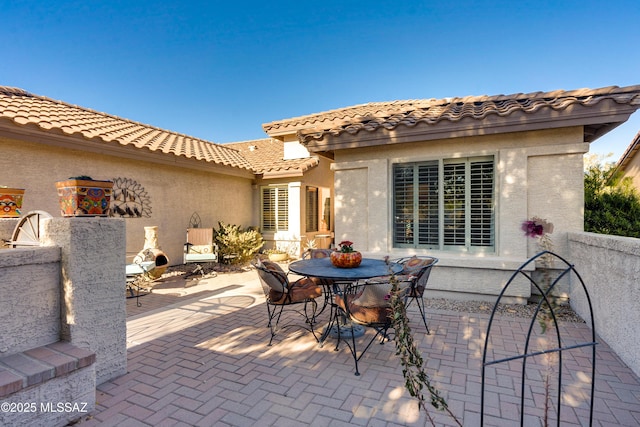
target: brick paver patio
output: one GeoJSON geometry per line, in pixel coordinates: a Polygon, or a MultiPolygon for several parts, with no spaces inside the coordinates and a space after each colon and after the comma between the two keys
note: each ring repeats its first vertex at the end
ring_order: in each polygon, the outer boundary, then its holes
{"type": "MultiPolygon", "coordinates": [[[[332,344],[319,347],[310,333],[296,328],[281,331],[270,348],[263,294],[254,271],[222,275],[189,287],[178,277],[158,285],[154,292],[141,298],[142,307],[136,307],[134,299],[127,299],[128,374],[97,386],[97,410],[77,424],[83,426],[343,426],[352,425],[375,426],[430,425],[414,399],[407,393],[393,342],[382,345],[374,344],[360,362],[361,376],[355,377],[352,357],[345,347],[335,352],[332,344]]],[[[488,315],[429,309],[430,336],[416,316],[412,326],[430,376],[464,426],[478,426],[480,417],[481,363],[488,315]]],[[[640,426],[640,381],[603,342],[596,347],[598,351],[594,426],[640,426]]],[[[519,420],[520,362],[511,362],[506,366],[488,368],[485,426],[516,426],[519,420]]],[[[588,374],[591,365],[583,349],[563,356],[565,362],[562,425],[588,425],[588,406],[584,392],[589,390],[588,374]]],[[[526,426],[539,426],[544,413],[545,389],[543,360],[529,361],[533,369],[527,372],[527,393],[526,426]]],[[[529,319],[499,317],[494,324],[498,334],[492,336],[496,354],[513,347],[527,330],[529,319]]],[[[585,323],[563,323],[563,334],[576,342],[588,341],[590,333],[585,323]]],[[[455,422],[445,414],[430,408],[437,426],[456,426],[455,422]]]]}

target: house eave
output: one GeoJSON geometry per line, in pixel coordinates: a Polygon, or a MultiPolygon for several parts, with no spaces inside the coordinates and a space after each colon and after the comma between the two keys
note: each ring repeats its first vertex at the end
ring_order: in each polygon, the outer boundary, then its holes
{"type": "Polygon", "coordinates": [[[298,132],[298,138],[313,153],[327,153],[335,150],[368,147],[383,145],[498,134],[570,127],[583,126],[585,142],[592,142],[626,121],[632,113],[638,109],[638,105],[626,105],[617,103],[613,100],[603,100],[596,105],[587,107],[575,104],[561,110],[547,108],[534,114],[516,111],[506,116],[491,114],[481,119],[466,117],[458,121],[441,120],[434,124],[418,123],[414,126],[400,125],[392,129],[379,128],[373,131],[361,129],[351,134],[347,129],[335,135],[330,131],[322,132],[320,137],[308,131],[298,132]]]}
{"type": "Polygon", "coordinates": [[[122,145],[117,142],[105,142],[101,140],[88,139],[78,135],[68,135],[54,131],[43,131],[39,127],[31,125],[17,127],[8,122],[0,121],[0,133],[4,138],[26,141],[50,146],[87,152],[134,160],[142,160],[157,164],[181,167],[251,179],[256,175],[250,170],[176,155],[152,151],[148,149],[136,147],[132,145],[122,145]]]}

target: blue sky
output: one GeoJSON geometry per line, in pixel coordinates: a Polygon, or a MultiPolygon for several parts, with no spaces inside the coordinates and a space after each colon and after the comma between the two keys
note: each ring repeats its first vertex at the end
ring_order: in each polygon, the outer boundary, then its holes
{"type": "MultiPolygon", "coordinates": [[[[369,102],[476,95],[491,95],[640,84],[640,4],[637,0],[435,1],[362,1],[358,0],[290,1],[152,1],[144,0],[82,1],[0,0],[2,53],[0,85],[15,86],[37,94],[219,143],[267,137],[260,125],[267,122],[369,102]]],[[[640,112],[635,113],[628,122],[591,145],[592,152],[619,157],[640,128],[640,112]]]]}

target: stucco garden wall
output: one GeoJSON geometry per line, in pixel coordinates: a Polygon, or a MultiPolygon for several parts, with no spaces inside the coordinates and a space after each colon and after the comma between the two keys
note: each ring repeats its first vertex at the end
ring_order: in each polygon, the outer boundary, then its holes
{"type": "MultiPolygon", "coordinates": [[[[556,225],[552,238],[556,244],[555,251],[562,255],[567,253],[566,240],[567,232],[583,231],[583,154],[588,151],[588,144],[582,142],[582,128],[559,129],[521,133],[514,133],[402,144],[392,144],[361,149],[339,150],[335,151],[335,229],[337,242],[344,239],[353,241],[357,249],[370,256],[389,255],[393,258],[412,254],[436,256],[441,260],[432,273],[429,287],[451,298],[493,299],[515,270],[530,257],[539,251],[534,240],[526,238],[521,228],[522,222],[536,215],[556,225]],[[495,253],[472,254],[434,250],[392,248],[392,165],[397,163],[491,155],[495,157],[496,238],[495,253]]],[[[530,286],[515,286],[510,292],[511,302],[524,302],[530,295],[530,286]]]]}
{"type": "Polygon", "coordinates": [[[61,304],[61,324],[60,337],[74,345],[92,350],[96,353],[96,380],[98,384],[126,373],[126,308],[124,295],[125,283],[125,262],[123,241],[125,233],[123,219],[86,217],[88,218],[51,218],[43,221],[43,234],[41,241],[43,245],[59,247],[61,251],[61,281],[60,285],[64,299],[61,304]]]}
{"type": "MultiPolygon", "coordinates": [[[[568,239],[570,254],[569,258],[582,278],[589,294],[594,316],[596,332],[636,374],[640,375],[640,312],[640,239],[581,232],[583,233],[569,233],[568,239]]],[[[577,280],[572,280],[570,299],[572,308],[584,319],[589,319],[589,308],[587,299],[577,280]]]]}
{"type": "Polygon", "coordinates": [[[163,251],[167,254],[172,265],[182,263],[183,246],[190,217],[195,211],[200,215],[203,227],[217,227],[219,221],[247,226],[258,225],[253,222],[252,179],[191,168],[175,166],[169,163],[173,155],[152,154],[163,158],[166,164],[154,163],[148,160],[149,150],[140,150],[139,159],[122,158],[107,154],[98,154],[0,137],[0,147],[2,151],[0,158],[0,185],[13,186],[26,189],[22,211],[43,210],[55,216],[60,216],[55,187],[55,182],[73,176],[88,175],[96,179],[108,179],[119,178],[126,181],[131,197],[140,198],[149,202],[145,212],[151,217],[126,218],[126,249],[129,261],[144,245],[144,226],[158,226],[159,243],[163,251]]]}
{"type": "Polygon", "coordinates": [[[61,253],[59,247],[39,248],[0,249],[0,315],[2,332],[0,342],[0,357],[56,342],[60,337],[60,265],[61,253]]]}
{"type": "MultiPolygon", "coordinates": [[[[0,249],[0,364],[0,402],[4,405],[28,405],[28,411],[0,411],[0,426],[40,425],[63,426],[94,409],[96,385],[124,374],[127,367],[126,351],[125,264],[125,220],[112,218],[52,218],[41,221],[40,246],[0,249]],[[57,404],[66,405],[61,411],[57,404]]],[[[0,227],[0,238],[7,240],[10,236],[5,227],[0,227]]]]}

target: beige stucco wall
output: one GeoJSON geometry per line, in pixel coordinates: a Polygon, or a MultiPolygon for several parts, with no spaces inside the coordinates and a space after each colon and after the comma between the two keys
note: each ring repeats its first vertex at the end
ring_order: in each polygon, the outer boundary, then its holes
{"type": "Polygon", "coordinates": [[[640,376],[640,331],[638,327],[640,321],[640,239],[583,232],[569,234],[570,259],[583,281],[589,296],[588,300],[579,280],[573,275],[571,279],[571,306],[591,327],[591,314],[593,314],[596,332],[636,374],[640,376]]]}
{"type": "Polygon", "coordinates": [[[60,315],[61,311],[60,296],[60,264],[61,252],[59,248],[41,248],[21,248],[0,250],[0,324],[0,357],[13,354],[56,342],[60,339],[60,315]]]}
{"type": "MultiPolygon", "coordinates": [[[[553,130],[471,137],[402,144],[393,144],[362,149],[340,150],[335,152],[335,190],[336,242],[344,239],[354,241],[356,248],[371,256],[389,255],[393,258],[413,254],[437,256],[440,260],[430,279],[430,287],[442,291],[457,291],[452,296],[482,298],[498,293],[513,271],[538,251],[534,240],[526,238],[521,229],[522,222],[536,215],[551,222],[556,226],[553,236],[556,251],[561,255],[566,253],[566,232],[583,231],[583,155],[588,149],[588,144],[582,142],[582,128],[576,127],[553,130]],[[496,175],[496,253],[468,254],[431,250],[392,248],[392,164],[397,163],[486,155],[495,155],[496,175]]],[[[513,302],[529,296],[529,287],[524,284],[512,290],[513,302]]]]}
{"type": "MultiPolygon", "coordinates": [[[[49,218],[42,221],[40,240],[42,246],[0,249],[0,356],[5,372],[7,363],[16,368],[14,374],[36,376],[34,385],[2,397],[0,404],[35,402],[47,403],[68,402],[86,406],[86,412],[94,410],[96,385],[125,374],[127,370],[126,329],[126,305],[123,296],[125,281],[124,261],[125,251],[125,223],[123,219],[90,217],[92,218],[49,218]],[[53,377],[30,371],[38,362],[20,353],[62,341],[96,354],[95,363],[53,377]]],[[[81,415],[76,411],[37,411],[26,414],[0,411],[0,426],[46,425],[67,425],[81,415]]]]}
{"type": "Polygon", "coordinates": [[[631,159],[629,163],[625,166],[624,177],[628,177],[631,178],[634,187],[640,192],[640,154],[636,153],[631,159]]]}
{"type": "Polygon", "coordinates": [[[59,293],[62,297],[60,315],[60,338],[82,348],[87,348],[96,353],[95,370],[97,385],[126,373],[127,367],[126,340],[126,306],[123,292],[125,280],[124,245],[125,224],[123,219],[90,217],[88,218],[51,218],[43,220],[41,245],[59,248],[61,252],[59,293]]]}
{"type": "Polygon", "coordinates": [[[126,233],[128,262],[144,245],[144,226],[159,226],[159,244],[167,254],[171,264],[181,264],[186,231],[192,213],[196,212],[200,215],[203,227],[217,227],[218,221],[246,226],[259,225],[253,222],[252,179],[148,162],[142,149],[140,158],[135,160],[68,149],[36,143],[12,140],[0,137],[0,185],[13,186],[26,189],[22,211],[43,210],[55,216],[60,216],[55,187],[55,182],[72,176],[89,175],[96,179],[128,178],[140,184],[149,197],[151,208],[151,218],[126,218],[126,233]]]}

